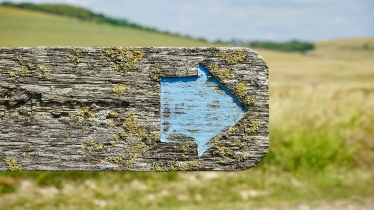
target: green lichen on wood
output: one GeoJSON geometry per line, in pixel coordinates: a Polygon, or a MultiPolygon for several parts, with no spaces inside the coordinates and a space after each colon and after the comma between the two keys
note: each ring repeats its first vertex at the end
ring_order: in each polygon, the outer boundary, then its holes
{"type": "Polygon", "coordinates": [[[244,99],[247,94],[246,87],[247,89],[248,83],[245,81],[241,81],[243,82],[238,82],[240,83],[236,84],[235,91],[235,95],[240,99],[244,99]]]}
{"type": "Polygon", "coordinates": [[[235,157],[237,161],[238,162],[242,162],[248,159],[249,159],[249,155],[245,153],[240,153],[242,154],[235,155],[235,157]]]}
{"type": "Polygon", "coordinates": [[[67,141],[70,141],[71,139],[71,137],[69,133],[65,133],[65,137],[67,141]]]}
{"type": "Polygon", "coordinates": [[[243,128],[246,133],[253,133],[257,131],[261,126],[265,124],[265,121],[263,120],[257,119],[257,116],[255,115],[253,115],[248,118],[245,118],[239,122],[239,126],[243,128]]]}
{"type": "Polygon", "coordinates": [[[11,82],[18,83],[23,82],[23,78],[29,75],[32,76],[34,75],[36,78],[41,79],[47,79],[51,76],[51,72],[48,70],[48,66],[45,64],[40,64],[35,61],[30,61],[26,60],[20,55],[19,54],[16,58],[17,61],[20,66],[18,69],[12,70],[7,70],[8,76],[7,80],[11,82]]]}
{"type": "Polygon", "coordinates": [[[238,135],[239,133],[239,128],[234,126],[230,126],[232,127],[229,127],[228,132],[229,135],[238,135]]]}
{"type": "Polygon", "coordinates": [[[51,72],[48,70],[48,66],[45,64],[38,64],[36,69],[35,73],[38,79],[47,79],[51,76],[51,72]]]}
{"type": "Polygon", "coordinates": [[[81,61],[82,53],[83,55],[84,51],[76,50],[75,49],[72,53],[68,53],[67,58],[68,56],[68,58],[72,63],[76,65],[80,63],[81,61]]]}
{"type": "MultiPolygon", "coordinates": [[[[148,146],[149,148],[143,148],[144,150],[148,150],[156,144],[159,141],[160,137],[160,133],[158,132],[153,132],[149,129],[139,124],[137,120],[134,112],[130,112],[125,118],[123,115],[119,115],[111,119],[110,120],[111,127],[116,128],[118,127],[120,129],[117,133],[113,138],[114,140],[112,143],[113,146],[117,146],[117,145],[121,139],[127,139],[130,137],[134,137],[139,141],[137,142],[142,142],[148,146]]],[[[140,148],[136,148],[140,150],[142,149],[140,148]]],[[[145,151],[141,152],[139,153],[144,153],[145,151]]],[[[134,146],[133,144],[131,147],[134,146]]]]}
{"type": "Polygon", "coordinates": [[[138,155],[143,156],[147,155],[150,148],[147,145],[143,143],[138,143],[140,144],[134,145],[124,146],[125,151],[130,154],[131,153],[133,153],[138,155]]]}
{"type": "Polygon", "coordinates": [[[131,93],[131,89],[130,88],[126,86],[121,84],[122,85],[117,85],[112,87],[111,90],[112,88],[112,92],[113,96],[118,96],[125,95],[131,93]]]}
{"type": "Polygon", "coordinates": [[[233,154],[232,148],[231,150],[229,147],[221,146],[223,147],[216,145],[215,148],[217,150],[213,151],[213,155],[217,155],[221,157],[227,157],[233,154]]]}
{"type": "Polygon", "coordinates": [[[23,146],[22,151],[23,151],[21,155],[23,158],[30,158],[32,154],[32,150],[30,146],[32,145],[28,142],[26,142],[24,148],[23,146]]]}
{"type": "Polygon", "coordinates": [[[100,52],[101,54],[100,59],[105,59],[111,62],[112,64],[112,68],[115,73],[121,75],[125,75],[131,70],[136,70],[136,63],[143,59],[144,53],[139,50],[136,50],[131,47],[125,47],[127,48],[120,47],[115,49],[110,49],[104,50],[100,52]]]}
{"type": "Polygon", "coordinates": [[[192,146],[194,145],[193,144],[187,143],[188,144],[177,145],[179,146],[174,146],[174,150],[175,149],[179,152],[183,153],[184,154],[188,154],[196,152],[196,148],[192,146]]]}
{"type": "Polygon", "coordinates": [[[203,167],[200,161],[171,161],[167,162],[157,161],[152,163],[152,170],[155,171],[185,171],[198,170],[202,168],[204,168],[203,167]]]}
{"type": "Polygon", "coordinates": [[[70,125],[70,126],[81,125],[86,125],[92,123],[93,120],[95,116],[95,114],[94,110],[90,107],[85,106],[79,108],[76,114],[72,113],[69,113],[70,117],[71,120],[69,121],[70,125]]]}
{"type": "Polygon", "coordinates": [[[9,70],[7,71],[8,75],[9,75],[7,80],[11,82],[22,82],[23,80],[23,78],[21,78],[25,76],[29,73],[29,69],[25,66],[21,66],[19,69],[13,70],[9,70]]]}
{"type": "Polygon", "coordinates": [[[247,103],[245,104],[249,104],[254,105],[256,103],[256,99],[251,97],[247,96],[244,101],[247,103]]]}
{"type": "Polygon", "coordinates": [[[247,90],[248,84],[248,82],[244,81],[237,83],[235,87],[235,91],[234,93],[244,104],[249,105],[255,105],[257,101],[256,100],[255,98],[248,96],[247,90]]]}
{"type": "Polygon", "coordinates": [[[21,106],[17,108],[15,108],[15,110],[10,112],[10,116],[13,118],[18,118],[16,119],[23,120],[29,122],[30,122],[38,116],[38,114],[33,111],[29,108],[25,106],[21,106]]]}
{"type": "Polygon", "coordinates": [[[154,81],[159,82],[160,80],[160,72],[161,72],[159,68],[153,67],[152,67],[150,72],[149,74],[149,78],[154,81]]]}
{"type": "Polygon", "coordinates": [[[149,137],[150,133],[147,130],[147,129],[141,127],[136,120],[134,112],[130,113],[122,124],[123,131],[122,129],[118,134],[119,136],[124,137],[130,136],[131,137],[137,137],[138,141],[143,140],[141,139],[149,137]]]}
{"type": "Polygon", "coordinates": [[[220,80],[223,81],[227,79],[231,79],[234,75],[234,73],[229,69],[220,69],[220,67],[218,63],[212,63],[208,68],[211,73],[220,80]]]}
{"type": "Polygon", "coordinates": [[[137,159],[137,157],[133,155],[126,157],[122,155],[119,155],[115,156],[108,156],[100,160],[101,163],[112,163],[114,164],[116,168],[125,167],[123,168],[128,169],[132,166],[131,165],[135,163],[137,159]]]}
{"type": "Polygon", "coordinates": [[[22,167],[19,164],[17,159],[15,158],[5,158],[5,163],[9,171],[22,171],[22,167]]]}
{"type": "Polygon", "coordinates": [[[245,59],[247,55],[245,51],[243,50],[235,50],[231,52],[228,52],[220,51],[216,53],[216,56],[219,56],[226,60],[227,63],[231,64],[235,64],[244,62],[245,59]]]}
{"type": "Polygon", "coordinates": [[[104,144],[99,143],[94,140],[92,140],[88,143],[82,143],[81,145],[81,149],[83,153],[87,155],[96,156],[100,153],[104,152],[106,150],[106,146],[105,148],[104,144]]]}

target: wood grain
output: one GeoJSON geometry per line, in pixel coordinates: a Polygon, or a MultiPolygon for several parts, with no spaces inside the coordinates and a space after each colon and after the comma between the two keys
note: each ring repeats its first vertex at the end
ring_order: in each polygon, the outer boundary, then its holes
{"type": "Polygon", "coordinates": [[[244,48],[181,48],[149,47],[129,48],[123,47],[113,48],[91,47],[44,47],[24,48],[0,48],[0,171],[38,170],[57,171],[166,171],[207,170],[230,171],[247,169],[257,164],[267,153],[269,146],[269,97],[268,68],[264,60],[254,51],[244,48]],[[197,76],[198,64],[202,64],[242,102],[248,110],[240,121],[211,140],[211,148],[198,157],[196,142],[184,141],[169,143],[160,142],[160,77],[190,77],[197,76]]]}

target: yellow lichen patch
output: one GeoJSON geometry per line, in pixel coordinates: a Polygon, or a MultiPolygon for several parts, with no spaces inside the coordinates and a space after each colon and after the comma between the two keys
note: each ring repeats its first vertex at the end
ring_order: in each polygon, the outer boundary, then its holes
{"type": "Polygon", "coordinates": [[[18,164],[18,160],[14,158],[6,158],[5,161],[6,167],[7,165],[8,170],[13,171],[22,171],[22,167],[18,164]]]}
{"type": "Polygon", "coordinates": [[[18,111],[13,111],[15,112],[11,112],[11,116],[14,117],[18,117],[18,119],[23,119],[23,116],[21,115],[20,114],[18,111]]]}
{"type": "Polygon", "coordinates": [[[8,81],[17,82],[22,82],[22,77],[26,76],[29,72],[29,69],[25,66],[21,66],[19,69],[15,70],[9,70],[7,71],[8,75],[8,81]]]}
{"type": "Polygon", "coordinates": [[[177,170],[185,171],[190,170],[192,170],[194,168],[201,168],[201,163],[198,161],[177,161],[175,165],[176,165],[177,170]]]}
{"type": "Polygon", "coordinates": [[[136,162],[137,158],[136,156],[132,156],[127,160],[125,161],[125,165],[127,168],[131,166],[131,164],[134,164],[132,163],[136,162]]]}
{"type": "Polygon", "coordinates": [[[247,96],[247,89],[248,83],[245,81],[241,82],[239,82],[235,87],[235,94],[238,98],[242,100],[242,102],[245,102],[245,104],[250,105],[250,104],[254,105],[256,103],[256,99],[251,97],[247,96]]]}
{"type": "Polygon", "coordinates": [[[125,95],[126,94],[131,93],[131,92],[130,88],[126,86],[121,84],[122,85],[119,85],[112,87],[112,94],[115,96],[125,95]]]}
{"type": "Polygon", "coordinates": [[[137,137],[139,141],[143,138],[148,137],[148,133],[146,129],[142,128],[141,127],[137,122],[134,116],[134,112],[130,113],[123,124],[122,123],[123,130],[118,133],[119,135],[124,137],[129,136],[133,136],[137,137]]]}
{"type": "Polygon", "coordinates": [[[65,133],[65,136],[66,140],[70,141],[71,139],[70,135],[67,133],[65,133]]]}
{"type": "Polygon", "coordinates": [[[110,115],[114,116],[117,115],[117,112],[113,110],[110,110],[110,115]]]}
{"type": "Polygon", "coordinates": [[[223,81],[223,80],[227,79],[231,79],[234,75],[230,69],[220,69],[220,67],[218,63],[212,63],[208,68],[211,73],[219,79],[223,81]]]}
{"type": "Polygon", "coordinates": [[[88,107],[82,107],[78,109],[78,112],[75,116],[73,113],[69,113],[71,120],[69,122],[71,126],[78,125],[83,125],[85,122],[85,120],[92,122],[95,116],[94,110],[90,110],[90,108],[88,107]]]}
{"type": "Polygon", "coordinates": [[[154,85],[154,90],[156,93],[160,93],[160,87],[161,86],[157,85],[155,87],[154,85]]]}
{"type": "Polygon", "coordinates": [[[169,167],[166,165],[162,163],[154,162],[152,164],[152,171],[170,171],[169,167]]]}
{"type": "Polygon", "coordinates": [[[139,61],[143,59],[144,53],[139,50],[134,50],[132,47],[128,48],[124,48],[120,47],[116,49],[108,49],[104,51],[101,52],[101,56],[100,59],[104,59],[104,58],[112,62],[113,62],[112,67],[114,72],[120,75],[125,75],[130,70],[134,70],[136,69],[135,64],[139,61]]]}
{"type": "Polygon", "coordinates": [[[235,50],[232,52],[228,52],[220,51],[216,53],[216,56],[219,56],[226,60],[229,64],[235,64],[239,63],[244,62],[245,59],[247,55],[244,50],[235,50]]]}
{"type": "Polygon", "coordinates": [[[135,161],[136,163],[136,156],[131,156],[128,158],[127,158],[124,156],[110,156],[101,160],[102,163],[109,162],[110,162],[114,163],[116,168],[118,168],[122,165],[123,165],[127,168],[129,168],[135,161]]]}
{"type": "Polygon", "coordinates": [[[98,154],[106,149],[104,145],[100,143],[98,143],[94,140],[92,140],[88,143],[82,143],[81,145],[81,149],[83,153],[95,156],[99,155],[98,154]]]}
{"type": "Polygon", "coordinates": [[[120,138],[120,136],[116,134],[114,137],[115,141],[118,141],[120,138]]]}
{"type": "Polygon", "coordinates": [[[70,53],[67,55],[70,61],[74,63],[76,65],[81,62],[80,58],[78,57],[81,56],[81,51],[77,50],[75,50],[74,53],[70,53]]]}
{"type": "Polygon", "coordinates": [[[113,156],[115,157],[111,157],[111,160],[115,163],[116,167],[117,168],[124,163],[124,156],[113,156]]]}
{"type": "Polygon", "coordinates": [[[245,135],[244,138],[245,141],[249,141],[252,140],[252,137],[247,135],[245,135]]]}
{"type": "Polygon", "coordinates": [[[233,152],[230,148],[226,147],[221,147],[217,145],[215,148],[217,150],[213,151],[213,155],[217,154],[222,157],[226,157],[231,155],[233,152]]]}
{"type": "Polygon", "coordinates": [[[143,84],[139,82],[135,82],[135,85],[140,88],[144,88],[144,85],[143,84]]]}
{"type": "Polygon", "coordinates": [[[252,98],[248,96],[247,98],[246,96],[245,102],[248,104],[255,104],[256,103],[256,99],[254,98],[252,98]]]}
{"type": "Polygon", "coordinates": [[[51,73],[47,70],[47,66],[44,64],[37,64],[27,61],[21,56],[17,56],[17,58],[16,58],[20,65],[19,69],[13,70],[9,70],[7,71],[9,76],[7,80],[14,82],[22,82],[22,77],[23,77],[30,73],[31,70],[35,70],[34,75],[35,76],[40,79],[44,78],[44,79],[49,77],[51,73]]]}
{"type": "Polygon", "coordinates": [[[225,159],[220,159],[219,162],[220,164],[225,165],[229,165],[231,161],[229,158],[223,158],[225,159]]]}
{"type": "Polygon", "coordinates": [[[238,162],[241,162],[246,160],[249,159],[249,155],[245,153],[237,155],[235,157],[238,162]]]}
{"type": "Polygon", "coordinates": [[[184,145],[174,146],[174,150],[175,149],[181,152],[186,153],[192,153],[196,151],[194,147],[193,148],[192,144],[186,144],[184,145]]]}
{"type": "Polygon", "coordinates": [[[116,125],[113,121],[113,120],[108,119],[107,122],[110,127],[116,127],[116,125]]]}
{"type": "Polygon", "coordinates": [[[113,120],[113,125],[121,128],[113,138],[115,140],[110,143],[114,146],[117,146],[121,138],[127,141],[131,137],[135,137],[139,141],[136,146],[130,144],[124,147],[131,153],[132,149],[137,154],[141,154],[145,155],[145,154],[149,149],[148,147],[155,144],[160,138],[160,133],[155,133],[151,132],[151,130],[146,127],[141,126],[137,121],[135,114],[132,112],[126,116],[123,121],[124,116],[121,114],[113,120]]]}
{"type": "MultiPolygon", "coordinates": [[[[10,111],[11,117],[16,117],[21,120],[25,120],[29,122],[30,122],[32,118],[36,118],[38,116],[35,112],[29,111],[28,111],[26,106],[23,106],[16,108],[15,111],[11,112],[10,111]]],[[[5,100],[7,100],[7,96],[4,97],[6,97],[5,100]]]]}
{"type": "Polygon", "coordinates": [[[228,131],[230,135],[238,135],[239,133],[239,128],[237,127],[231,126],[233,127],[229,127],[228,131]]]}
{"type": "Polygon", "coordinates": [[[150,73],[149,72],[149,77],[151,80],[159,82],[160,80],[160,69],[158,68],[152,67],[150,73]]]}
{"type": "Polygon", "coordinates": [[[208,142],[208,144],[212,145],[213,144],[218,143],[219,140],[221,136],[217,136],[215,137],[208,142]]]}
{"type": "Polygon", "coordinates": [[[245,132],[248,133],[252,133],[258,130],[261,126],[265,124],[265,121],[258,119],[254,119],[257,117],[255,116],[251,116],[251,117],[243,119],[239,124],[242,128],[243,127],[245,132]]]}
{"type": "Polygon", "coordinates": [[[235,92],[236,96],[240,98],[240,99],[244,99],[247,94],[246,87],[247,89],[248,83],[244,81],[239,83],[238,83],[235,88],[235,92]]]}
{"type": "Polygon", "coordinates": [[[32,152],[22,152],[21,156],[22,154],[22,157],[27,158],[31,157],[32,152]]]}
{"type": "Polygon", "coordinates": [[[142,156],[146,155],[148,152],[149,148],[146,144],[142,143],[140,143],[140,144],[132,146],[125,146],[124,148],[127,153],[131,153],[138,154],[142,156]]]}
{"type": "Polygon", "coordinates": [[[155,171],[180,171],[195,170],[203,168],[200,161],[175,161],[173,162],[153,162],[152,165],[152,170],[155,171]]]}
{"type": "Polygon", "coordinates": [[[51,73],[48,69],[48,66],[44,64],[38,64],[36,70],[35,75],[36,73],[37,78],[42,79],[46,79],[50,77],[51,73]]]}
{"type": "Polygon", "coordinates": [[[22,65],[19,70],[22,74],[26,74],[29,73],[29,68],[32,69],[34,68],[34,66],[30,64],[28,65],[29,67],[22,65]]]}

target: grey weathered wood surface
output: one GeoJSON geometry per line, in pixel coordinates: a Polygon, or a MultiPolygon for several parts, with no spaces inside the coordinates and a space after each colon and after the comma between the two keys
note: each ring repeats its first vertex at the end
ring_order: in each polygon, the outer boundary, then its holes
{"type": "Polygon", "coordinates": [[[24,48],[0,48],[0,171],[37,170],[60,171],[71,170],[94,171],[162,171],[187,170],[218,170],[227,171],[247,169],[257,164],[267,153],[269,146],[269,99],[268,68],[262,57],[252,50],[244,48],[166,48],[142,47],[138,48],[64,47],[44,47],[24,48]],[[201,156],[197,155],[195,143],[188,142],[160,143],[160,77],[177,77],[196,76],[200,62],[239,99],[248,109],[244,117],[235,125],[224,131],[211,141],[212,147],[201,156]],[[225,69],[233,74],[227,77],[225,69]]]}

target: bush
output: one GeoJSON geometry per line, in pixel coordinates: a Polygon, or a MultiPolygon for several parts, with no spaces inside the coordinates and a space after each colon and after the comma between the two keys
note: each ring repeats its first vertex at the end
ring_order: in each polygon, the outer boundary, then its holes
{"type": "Polygon", "coordinates": [[[275,50],[286,51],[290,52],[293,51],[303,52],[314,49],[314,44],[312,43],[306,42],[302,42],[295,40],[291,40],[293,41],[285,42],[281,43],[281,42],[258,41],[251,42],[249,45],[251,47],[258,48],[262,48],[275,50]]]}

